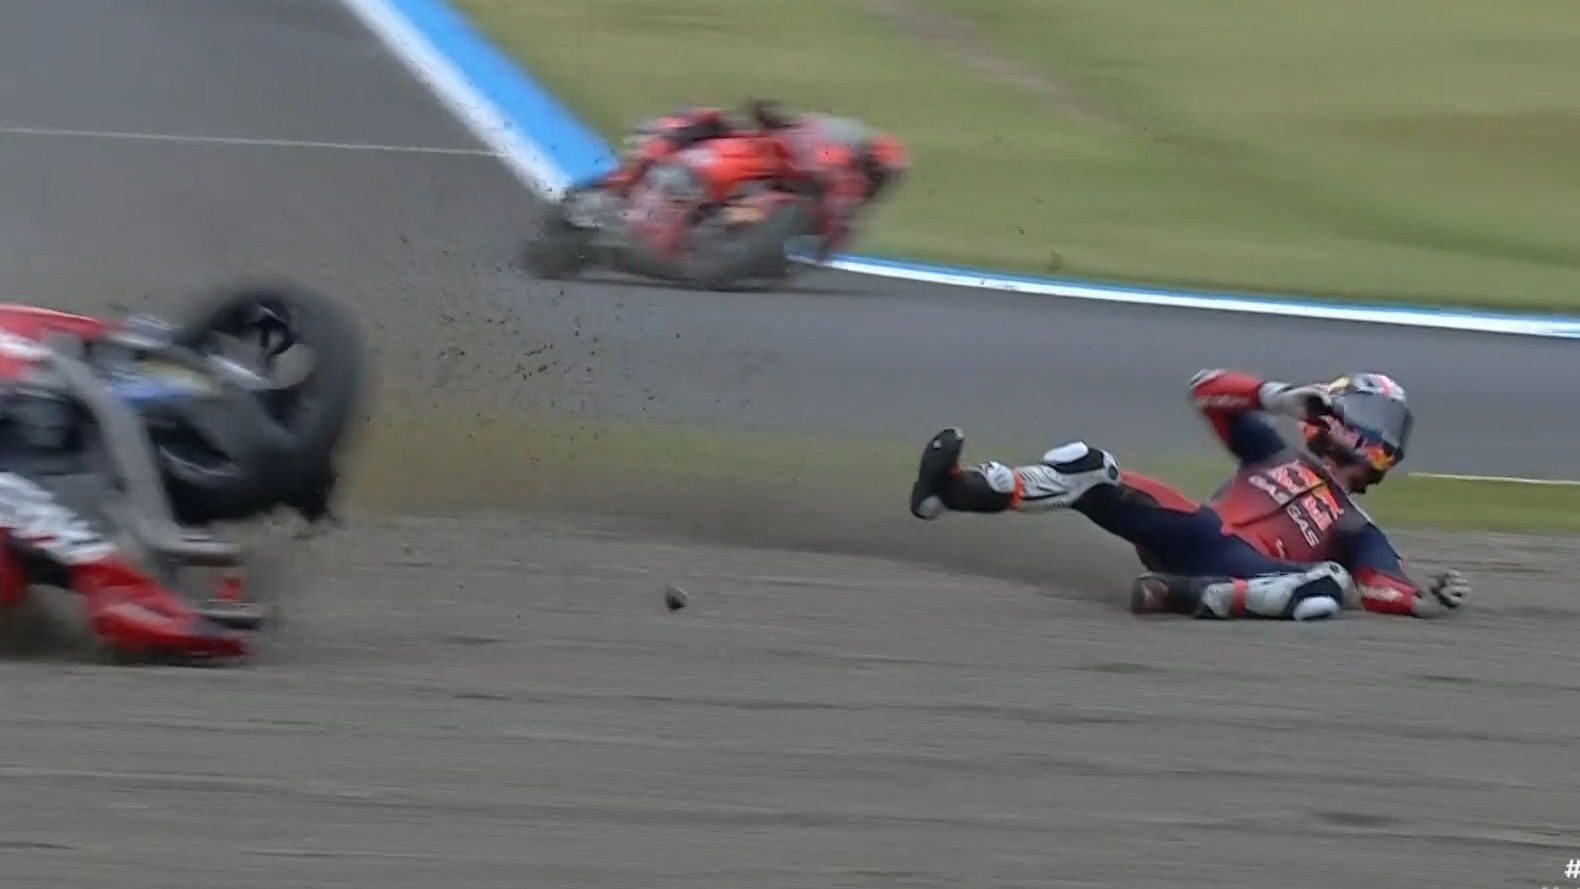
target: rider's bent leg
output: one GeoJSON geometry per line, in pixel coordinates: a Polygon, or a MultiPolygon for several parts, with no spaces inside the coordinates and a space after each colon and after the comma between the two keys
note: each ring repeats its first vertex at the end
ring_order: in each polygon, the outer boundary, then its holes
{"type": "Polygon", "coordinates": [[[1135,545],[1150,568],[1184,574],[1240,572],[1247,568],[1212,552],[1223,537],[1221,522],[1215,514],[1158,481],[1122,471],[1111,455],[1080,441],[1050,449],[1038,463],[1013,467],[993,460],[963,468],[958,463],[964,440],[958,428],[941,431],[926,445],[911,496],[911,510],[917,518],[934,519],[946,511],[993,513],[1007,511],[1036,512],[1059,508],[1073,508],[1104,530],[1135,545]]]}
{"type": "Polygon", "coordinates": [[[1246,578],[1186,576],[1152,573],[1137,578],[1132,588],[1132,610],[1137,613],[1168,612],[1187,614],[1203,618],[1230,619],[1242,617],[1256,617],[1302,621],[1331,618],[1339,613],[1352,582],[1349,573],[1336,562],[1323,562],[1300,571],[1289,571],[1246,578]]]}
{"type": "Polygon", "coordinates": [[[921,519],[933,519],[946,510],[985,513],[1013,510],[1031,512],[1073,506],[1095,487],[1117,485],[1121,473],[1112,456],[1078,441],[1048,450],[1039,463],[1014,467],[991,460],[965,469],[958,464],[964,437],[957,428],[941,431],[926,446],[911,497],[911,513],[921,519]]]}

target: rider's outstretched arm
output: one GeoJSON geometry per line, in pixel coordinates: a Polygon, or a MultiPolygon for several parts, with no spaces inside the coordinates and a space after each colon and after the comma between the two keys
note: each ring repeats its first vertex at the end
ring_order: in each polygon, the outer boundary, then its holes
{"type": "Polygon", "coordinates": [[[1423,583],[1412,579],[1402,560],[1383,531],[1369,522],[1353,538],[1349,547],[1349,568],[1363,608],[1369,612],[1426,618],[1441,616],[1460,607],[1469,591],[1468,581],[1457,571],[1449,571],[1423,583]]]}
{"type": "Polygon", "coordinates": [[[1192,403],[1208,422],[1220,441],[1243,463],[1254,463],[1270,458],[1288,445],[1262,414],[1269,412],[1304,418],[1320,411],[1323,397],[1322,392],[1314,387],[1298,387],[1279,382],[1265,381],[1244,372],[1222,369],[1207,369],[1196,373],[1189,385],[1192,403]]]}

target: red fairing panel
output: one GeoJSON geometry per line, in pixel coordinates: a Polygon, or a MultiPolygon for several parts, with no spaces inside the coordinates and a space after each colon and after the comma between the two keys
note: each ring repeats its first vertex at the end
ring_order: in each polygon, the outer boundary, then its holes
{"type": "Polygon", "coordinates": [[[99,319],[42,308],[17,304],[0,303],[0,379],[15,379],[41,357],[37,346],[52,334],[65,334],[89,341],[102,338],[109,326],[99,319]]]}
{"type": "Polygon", "coordinates": [[[247,654],[248,647],[245,637],[200,617],[180,598],[154,581],[112,557],[100,561],[76,566],[72,570],[73,587],[84,597],[88,619],[95,633],[110,647],[125,653],[169,652],[194,657],[237,657],[247,654]]]}

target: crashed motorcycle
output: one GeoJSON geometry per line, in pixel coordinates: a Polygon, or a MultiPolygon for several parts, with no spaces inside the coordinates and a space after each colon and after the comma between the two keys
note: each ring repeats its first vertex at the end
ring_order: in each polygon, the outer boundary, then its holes
{"type": "Polygon", "coordinates": [[[707,140],[651,168],[623,197],[598,186],[573,188],[561,201],[543,204],[523,254],[525,268],[537,278],[556,279],[570,278],[590,268],[603,268],[710,290],[720,290],[756,284],[781,285],[796,275],[795,255],[810,253],[806,242],[816,237],[817,209],[808,189],[785,174],[790,165],[783,145],[768,137],[746,135],[707,140]]]}
{"type": "Polygon", "coordinates": [[[110,320],[15,304],[0,305],[0,523],[6,528],[0,556],[0,621],[38,587],[57,587],[75,595],[98,654],[111,661],[186,661],[245,657],[273,616],[272,604],[247,587],[249,550],[214,533],[215,524],[247,521],[286,507],[315,522],[327,516],[336,479],[336,454],[347,437],[361,396],[364,350],[354,323],[337,304],[319,294],[293,286],[240,287],[207,296],[176,321],[136,314],[110,320]]]}

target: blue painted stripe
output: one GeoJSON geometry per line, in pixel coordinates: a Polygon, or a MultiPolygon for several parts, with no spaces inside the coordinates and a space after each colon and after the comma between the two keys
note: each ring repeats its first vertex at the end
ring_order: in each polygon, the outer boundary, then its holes
{"type": "Polygon", "coordinates": [[[474,28],[464,16],[440,0],[385,0],[388,6],[401,15],[437,49],[476,90],[573,181],[582,181],[614,167],[618,161],[606,143],[549,93],[538,85],[510,58],[474,28]]]}
{"type": "MultiPolygon", "coordinates": [[[[606,143],[555,98],[535,83],[519,64],[497,48],[443,0],[361,0],[378,3],[401,16],[461,73],[480,100],[485,102],[556,165],[567,181],[584,181],[612,168],[618,161],[606,143]]],[[[1172,300],[1199,307],[1203,301],[1219,301],[1223,310],[1251,311],[1253,306],[1280,307],[1291,315],[1308,308],[1314,316],[1333,318],[1336,312],[1353,312],[1353,320],[1409,323],[1412,318],[1437,327],[1451,327],[1462,320],[1464,329],[1485,330],[1496,324],[1519,325],[1524,333],[1580,339],[1580,316],[1532,313],[1499,313],[1430,306],[1346,302],[1290,295],[1244,294],[1139,287],[1073,279],[1035,277],[994,271],[853,255],[838,257],[858,273],[865,270],[950,277],[952,284],[1000,289],[1080,287],[1096,299],[1102,292],[1113,293],[1116,299],[1144,297],[1160,303],[1172,300]]]]}

